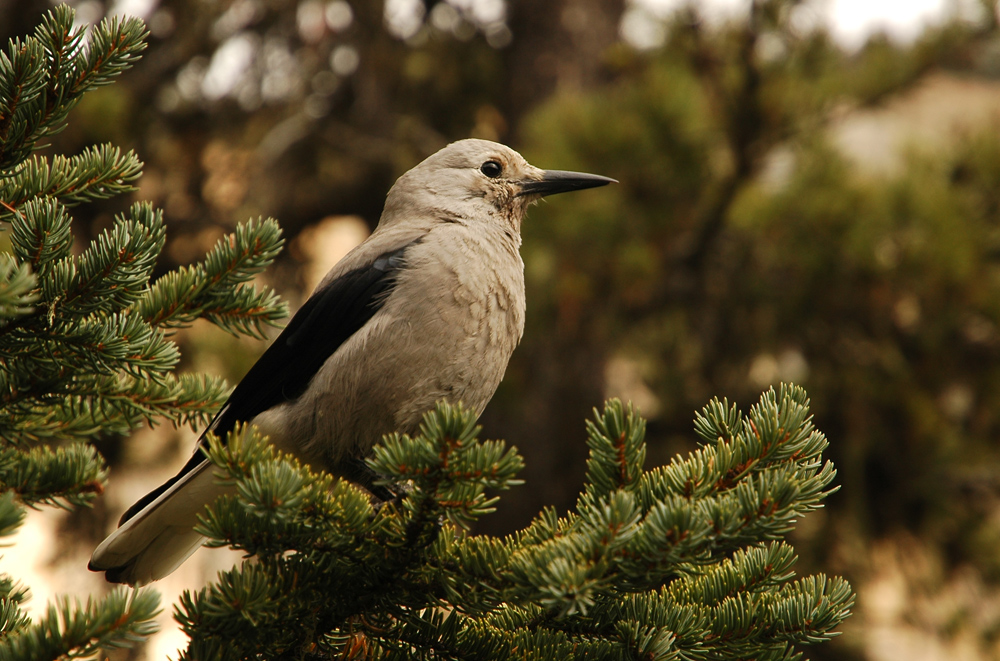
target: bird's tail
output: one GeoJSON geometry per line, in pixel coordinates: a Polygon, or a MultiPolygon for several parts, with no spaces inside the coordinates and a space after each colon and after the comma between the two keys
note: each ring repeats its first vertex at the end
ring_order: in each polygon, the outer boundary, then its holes
{"type": "Polygon", "coordinates": [[[140,586],[166,576],[197,550],[205,538],[194,531],[198,515],[219,496],[233,489],[216,483],[210,462],[206,461],[171,484],[151,502],[125,521],[95,549],[88,566],[91,571],[104,571],[109,582],[140,586]]]}

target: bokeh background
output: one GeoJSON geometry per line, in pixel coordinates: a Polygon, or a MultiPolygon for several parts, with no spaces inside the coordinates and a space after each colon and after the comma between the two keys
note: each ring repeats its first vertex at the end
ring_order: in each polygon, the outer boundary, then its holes
{"type": "MultiPolygon", "coordinates": [[[[584,418],[609,395],[632,399],[649,419],[649,465],[693,449],[692,413],[715,395],[748,407],[765,387],[783,380],[802,383],[811,395],[817,426],[828,434],[842,489],[793,533],[802,571],[846,575],[860,594],[855,614],[837,641],[808,651],[811,659],[886,660],[1000,659],[1000,20],[993,0],[882,2],[764,0],[697,3],[651,0],[88,0],[73,3],[82,24],[119,12],[143,17],[152,33],[144,59],[117,83],[88,95],[47,150],[66,154],[105,140],[136,151],[147,164],[136,195],[165,209],[170,234],[161,269],[196,260],[238,222],[261,215],[278,217],[290,243],[266,278],[296,307],[328,267],[375,226],[386,191],[399,174],[452,140],[472,136],[504,141],[541,167],[590,171],[618,178],[620,185],[548,200],[533,210],[523,230],[529,309],[525,338],[482,421],[485,435],[516,443],[526,459],[525,485],[507,494],[481,531],[502,534],[526,523],[543,505],[571,506],[585,472],[584,418]]],[[[177,469],[191,451],[194,432],[163,427],[100,441],[113,473],[107,495],[92,512],[35,514],[1,562],[9,572],[28,577],[36,610],[55,594],[86,596],[106,587],[84,569],[86,557],[128,504],[177,469]]],[[[265,346],[201,326],[179,334],[186,369],[224,374],[235,383],[265,346]]],[[[180,590],[198,588],[235,557],[206,549],[159,586],[164,594],[164,633],[146,647],[115,657],[160,659],[182,644],[168,607],[180,590]]],[[[0,0],[0,40],[33,31],[47,0],[0,0]]],[[[76,209],[76,238],[87,242],[132,201],[124,198],[76,209]]]]}

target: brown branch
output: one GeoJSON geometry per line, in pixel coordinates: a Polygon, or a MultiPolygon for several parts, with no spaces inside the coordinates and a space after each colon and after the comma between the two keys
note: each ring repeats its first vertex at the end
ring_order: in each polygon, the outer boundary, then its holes
{"type": "MultiPolygon", "coordinates": [[[[726,138],[732,162],[732,170],[707,194],[706,201],[697,213],[696,234],[681,259],[683,265],[700,276],[712,247],[724,228],[732,204],[740,187],[754,175],[756,170],[757,145],[766,129],[760,104],[759,94],[761,75],[756,62],[755,52],[759,35],[760,16],[762,9],[760,0],[754,0],[741,40],[737,62],[740,69],[740,86],[732,96],[726,94],[718,66],[707,72],[706,83],[712,88],[725,116],[726,138]]],[[[702,59],[711,63],[712,58],[706,55],[702,59]]]]}

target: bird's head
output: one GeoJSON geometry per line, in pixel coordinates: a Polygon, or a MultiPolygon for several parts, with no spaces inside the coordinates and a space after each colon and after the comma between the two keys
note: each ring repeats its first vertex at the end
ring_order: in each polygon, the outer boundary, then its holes
{"type": "Polygon", "coordinates": [[[601,186],[616,181],[606,177],[582,173],[540,169],[530,164],[516,151],[499,143],[476,139],[467,139],[452,143],[429,157],[399,178],[389,193],[382,221],[415,211],[461,222],[497,222],[518,232],[528,206],[546,195],[601,186]]]}

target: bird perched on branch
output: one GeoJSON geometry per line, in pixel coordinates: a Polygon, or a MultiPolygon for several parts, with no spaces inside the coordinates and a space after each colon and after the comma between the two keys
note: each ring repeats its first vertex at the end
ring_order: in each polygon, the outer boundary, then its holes
{"type": "MultiPolygon", "coordinates": [[[[469,139],[450,144],[400,177],[389,192],[379,224],[371,236],[335,265],[229,397],[206,431],[223,437],[239,422],[253,422],[281,449],[312,465],[360,483],[380,495],[364,459],[385,433],[417,431],[422,415],[440,400],[459,402],[481,414],[497,387],[524,329],[525,301],[520,229],[528,207],[543,196],[605,185],[615,180],[599,175],[536,169],[514,150],[493,142],[469,139]]],[[[212,467],[201,448],[207,445],[204,433],[194,454],[177,475],[138,501],[122,516],[118,528],[94,551],[89,567],[112,582],[141,585],[168,575],[199,547],[204,538],[194,531],[198,514],[228,488],[215,484],[212,467]]]]}

